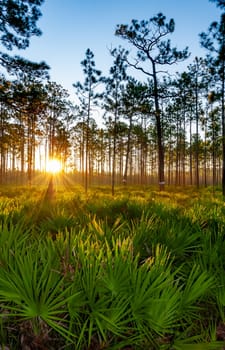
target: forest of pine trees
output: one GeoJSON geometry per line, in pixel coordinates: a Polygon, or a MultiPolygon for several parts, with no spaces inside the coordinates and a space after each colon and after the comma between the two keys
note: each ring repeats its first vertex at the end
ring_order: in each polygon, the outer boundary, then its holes
{"type": "MultiPolygon", "coordinates": [[[[136,58],[132,61],[127,50],[121,46],[110,51],[112,62],[108,76],[104,76],[95,66],[94,53],[88,48],[81,63],[84,77],[83,82],[75,82],[73,86],[77,104],[71,102],[67,91],[60,85],[48,79],[48,64],[30,62],[17,56],[13,57],[4,52],[0,52],[0,63],[2,67],[0,78],[0,183],[4,183],[16,178],[31,181],[37,172],[45,172],[48,158],[59,158],[65,172],[72,172],[83,180],[86,190],[91,183],[113,184],[159,184],[162,190],[164,185],[194,185],[198,186],[221,185],[225,195],[225,18],[225,1],[215,0],[216,5],[221,8],[221,17],[200,33],[199,45],[205,48],[205,57],[197,57],[187,66],[186,70],[172,75],[172,64],[177,62],[175,70],[179,71],[179,62],[184,61],[189,57],[188,49],[183,47],[181,52],[172,47],[169,39],[175,28],[175,23],[160,13],[146,21],[132,21],[130,25],[118,24],[115,33],[127,47],[136,50],[136,58]],[[138,70],[140,74],[140,80],[134,77],[138,70]]],[[[8,52],[14,46],[20,49],[25,49],[30,39],[30,33],[40,35],[35,23],[40,14],[36,11],[36,17],[27,22],[24,13],[21,17],[27,27],[27,34],[22,27],[17,37],[10,36],[9,25],[15,30],[17,24],[13,22],[13,18],[5,16],[0,19],[1,45],[8,52]],[[8,20],[8,26],[3,22],[8,20]]],[[[6,0],[0,7],[1,13],[10,13],[6,0]]],[[[39,7],[43,1],[37,1],[35,6],[32,1],[24,1],[27,5],[39,7]]],[[[20,1],[13,1],[17,6],[20,1]]]]}

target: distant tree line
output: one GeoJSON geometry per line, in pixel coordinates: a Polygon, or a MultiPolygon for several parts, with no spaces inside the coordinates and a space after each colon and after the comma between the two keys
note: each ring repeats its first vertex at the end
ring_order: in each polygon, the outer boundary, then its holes
{"type": "Polygon", "coordinates": [[[213,0],[221,10],[220,19],[212,23],[206,32],[200,33],[200,45],[205,48],[206,57],[195,57],[185,71],[170,75],[168,68],[173,64],[184,60],[189,57],[188,47],[180,51],[172,46],[169,38],[175,29],[174,19],[167,21],[165,16],[161,13],[147,20],[140,21],[132,20],[130,25],[123,24],[117,25],[115,34],[126,41],[132,49],[133,60],[126,49],[121,46],[110,51],[112,62],[108,75],[104,76],[95,66],[94,53],[88,48],[82,63],[84,81],[73,84],[77,100],[77,105],[70,102],[68,93],[61,85],[50,81],[48,74],[49,67],[45,62],[34,63],[18,56],[11,56],[7,53],[14,47],[24,49],[28,46],[31,36],[42,34],[35,24],[42,13],[39,8],[44,1],[24,0],[0,1],[0,41],[6,52],[0,51],[1,66],[7,71],[7,75],[3,72],[0,77],[0,182],[4,182],[13,174],[31,181],[37,171],[45,171],[48,158],[58,157],[64,169],[80,177],[86,189],[96,181],[112,185],[112,195],[116,184],[146,184],[157,183],[162,191],[166,185],[222,185],[223,196],[225,193],[225,2],[221,0],[213,0]],[[142,73],[143,80],[139,80],[128,74],[128,66],[142,73]],[[98,115],[102,115],[101,124],[96,121],[98,115]]]}

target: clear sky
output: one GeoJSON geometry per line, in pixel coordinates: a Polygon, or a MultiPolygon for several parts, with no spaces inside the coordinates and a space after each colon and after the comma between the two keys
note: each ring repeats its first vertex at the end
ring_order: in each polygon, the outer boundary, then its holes
{"type": "Polygon", "coordinates": [[[70,92],[72,99],[74,91],[72,84],[78,81],[83,81],[83,75],[80,63],[84,58],[86,49],[90,48],[93,52],[95,56],[96,68],[102,70],[104,74],[107,74],[112,62],[112,59],[109,53],[109,48],[121,45],[125,45],[125,41],[114,36],[116,24],[129,24],[132,19],[148,19],[160,12],[166,15],[167,19],[174,18],[176,26],[175,31],[171,37],[172,42],[178,49],[182,49],[187,46],[192,54],[191,60],[196,56],[204,55],[206,52],[200,49],[198,33],[207,30],[212,21],[219,20],[220,16],[220,11],[214,3],[209,2],[209,0],[46,0],[42,8],[42,18],[37,22],[43,33],[41,37],[31,39],[30,46],[27,50],[18,52],[20,55],[38,62],[44,60],[51,68],[50,72],[51,80],[56,82],[61,85],[70,92]]]}

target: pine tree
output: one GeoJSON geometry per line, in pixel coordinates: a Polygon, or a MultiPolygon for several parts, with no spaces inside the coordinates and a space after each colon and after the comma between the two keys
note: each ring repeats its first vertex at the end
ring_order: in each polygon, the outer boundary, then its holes
{"type": "Polygon", "coordinates": [[[175,24],[173,19],[166,23],[166,18],[161,12],[157,15],[147,20],[138,21],[133,19],[130,26],[122,24],[118,25],[115,34],[123,39],[127,40],[131,45],[135,47],[137,51],[135,60],[132,62],[127,60],[128,64],[135,69],[139,70],[153,79],[154,89],[155,116],[157,133],[158,149],[158,177],[160,190],[164,189],[165,180],[164,175],[164,153],[163,140],[162,117],[159,100],[160,100],[158,84],[159,86],[158,77],[158,66],[171,65],[179,61],[182,61],[188,57],[188,52],[187,48],[182,51],[178,51],[176,48],[172,48],[170,40],[165,40],[165,37],[173,32],[175,28],[175,24]],[[143,63],[147,61],[150,65],[150,69],[143,63]]]}

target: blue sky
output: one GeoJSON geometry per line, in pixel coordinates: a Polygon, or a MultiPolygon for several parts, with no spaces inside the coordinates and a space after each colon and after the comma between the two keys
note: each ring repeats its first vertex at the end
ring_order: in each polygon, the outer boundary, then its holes
{"type": "MultiPolygon", "coordinates": [[[[200,49],[198,33],[206,31],[212,21],[219,20],[220,15],[220,11],[215,4],[205,0],[87,0],[46,0],[42,8],[42,18],[37,22],[43,33],[41,37],[31,39],[30,46],[27,50],[18,52],[20,55],[35,61],[45,60],[51,67],[50,74],[51,80],[60,84],[69,91],[72,98],[74,91],[72,85],[74,82],[83,81],[83,75],[80,63],[84,58],[86,49],[90,48],[93,52],[95,56],[96,68],[102,70],[106,75],[112,62],[108,49],[120,45],[125,45],[125,42],[114,35],[116,24],[129,24],[132,19],[148,19],[160,12],[162,12],[168,19],[174,18],[176,26],[175,31],[171,37],[172,43],[180,49],[188,46],[192,53],[191,60],[196,56],[204,55],[205,51],[200,49]]],[[[179,66],[174,69],[178,70],[179,66]]]]}

